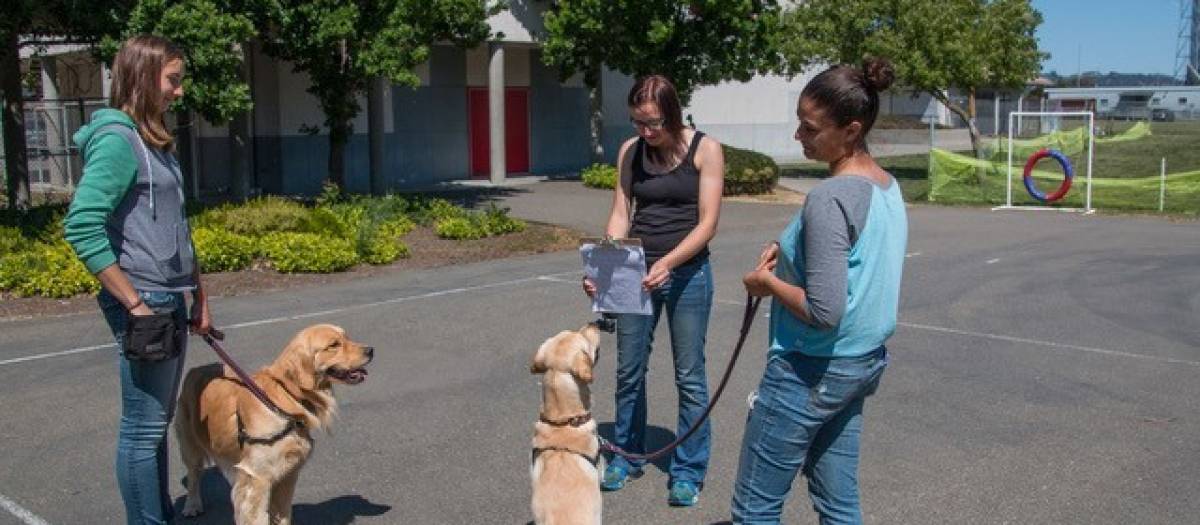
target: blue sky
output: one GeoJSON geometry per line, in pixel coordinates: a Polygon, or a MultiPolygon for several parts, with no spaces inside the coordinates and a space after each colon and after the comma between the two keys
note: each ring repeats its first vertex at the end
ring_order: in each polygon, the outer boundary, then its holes
{"type": "Polygon", "coordinates": [[[1179,26],[1179,0],[1033,0],[1032,5],[1043,14],[1043,22],[1037,31],[1040,49],[1053,55],[1043,63],[1043,71],[1057,70],[1060,75],[1075,74],[1079,69],[1105,72],[1174,74],[1175,56],[1179,26]]]}

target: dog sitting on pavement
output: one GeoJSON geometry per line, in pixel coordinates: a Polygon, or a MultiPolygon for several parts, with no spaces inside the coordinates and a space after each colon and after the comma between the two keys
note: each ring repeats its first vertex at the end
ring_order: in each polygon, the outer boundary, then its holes
{"type": "Polygon", "coordinates": [[[569,525],[598,524],[602,522],[602,501],[599,485],[601,473],[604,469],[596,423],[590,412],[590,384],[593,379],[593,369],[598,355],[599,328],[592,322],[577,331],[564,331],[548,339],[539,347],[532,360],[531,373],[543,375],[542,405],[538,422],[534,426],[531,465],[532,491],[531,507],[535,523],[542,525],[569,525]]]}

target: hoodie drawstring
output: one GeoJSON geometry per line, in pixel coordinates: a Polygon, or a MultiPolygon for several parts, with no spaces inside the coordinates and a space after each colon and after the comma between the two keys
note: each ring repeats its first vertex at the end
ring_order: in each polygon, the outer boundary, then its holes
{"type": "Polygon", "coordinates": [[[140,134],[135,130],[135,135],[142,148],[149,181],[150,207],[152,214],[152,218],[156,220],[154,183],[153,166],[150,161],[150,157],[148,149],[140,134]]]}

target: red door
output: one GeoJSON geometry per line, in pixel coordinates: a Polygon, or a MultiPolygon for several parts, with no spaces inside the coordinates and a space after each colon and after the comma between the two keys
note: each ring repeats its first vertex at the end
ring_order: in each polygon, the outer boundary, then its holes
{"type": "MultiPolygon", "coordinates": [[[[511,88],[505,90],[505,152],[507,173],[525,173],[529,171],[529,133],[528,88],[519,87],[511,88]]],[[[488,178],[490,170],[490,136],[488,124],[488,88],[468,88],[469,134],[472,178],[488,178]]]]}

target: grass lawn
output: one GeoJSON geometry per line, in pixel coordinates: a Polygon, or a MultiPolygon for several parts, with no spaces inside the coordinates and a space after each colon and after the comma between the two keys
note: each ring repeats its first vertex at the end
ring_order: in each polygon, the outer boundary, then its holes
{"type": "MultiPolygon", "coordinates": [[[[1168,186],[1165,211],[1190,215],[1200,214],[1200,176],[1170,177],[1173,173],[1195,172],[1200,170],[1200,121],[1152,122],[1152,134],[1137,140],[1097,144],[1093,165],[1093,207],[1103,210],[1158,210],[1158,178],[1161,158],[1167,158],[1168,186]]],[[[896,177],[907,200],[911,202],[928,201],[931,184],[928,175],[929,155],[920,154],[879,158],[877,162],[896,177]]],[[[941,201],[954,203],[997,204],[1004,202],[1004,168],[1001,162],[999,173],[991,176],[983,184],[966,188],[941,201]]],[[[1084,193],[1083,176],[1086,172],[1086,157],[1082,154],[1071,157],[1076,171],[1075,184],[1063,202],[1064,206],[1081,206],[1084,193]]],[[[828,168],[825,164],[804,163],[781,166],[782,177],[828,177],[828,168]]],[[[1046,160],[1037,167],[1049,173],[1039,179],[1038,185],[1046,194],[1056,188],[1061,176],[1059,169],[1052,161],[1046,160]]],[[[1019,178],[1025,160],[1014,158],[1014,204],[1037,204],[1025,191],[1019,178]]],[[[1096,125],[1108,135],[1122,132],[1134,123],[1099,121],[1096,125]]]]}

